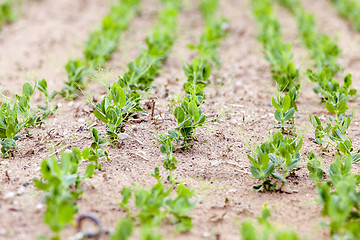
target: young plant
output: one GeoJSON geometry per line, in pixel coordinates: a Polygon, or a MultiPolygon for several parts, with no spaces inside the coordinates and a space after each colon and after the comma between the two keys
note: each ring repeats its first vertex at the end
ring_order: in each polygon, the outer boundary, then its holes
{"type": "Polygon", "coordinates": [[[172,171],[177,169],[175,168],[177,168],[175,164],[177,161],[176,157],[173,154],[174,150],[175,152],[174,142],[177,136],[176,132],[172,130],[170,130],[168,135],[162,134],[157,139],[160,144],[161,144],[160,149],[161,153],[166,154],[166,157],[164,158],[163,167],[167,170],[169,171],[168,181],[172,181],[172,171]]]}
{"type": "Polygon", "coordinates": [[[50,228],[54,235],[53,240],[60,240],[60,233],[67,225],[73,223],[74,216],[78,210],[76,205],[76,201],[83,192],[81,185],[84,180],[92,176],[94,172],[95,165],[91,164],[87,165],[85,172],[82,177],[78,171],[82,158],[82,154],[80,150],[74,147],[71,152],[65,152],[61,154],[61,158],[59,162],[53,155],[51,158],[43,160],[41,167],[41,172],[43,180],[45,181],[34,179],[34,183],[37,188],[48,193],[45,197],[45,204],[48,206],[44,216],[44,221],[50,228]]]}
{"type": "Polygon", "coordinates": [[[191,96],[197,96],[198,100],[198,101],[202,101],[204,98],[204,88],[209,84],[208,80],[210,76],[211,72],[211,65],[209,61],[199,58],[197,58],[192,61],[192,63],[187,65],[183,67],[184,72],[187,78],[187,82],[185,83],[184,84],[184,88],[186,92],[187,93],[191,96]]]}
{"type": "Polygon", "coordinates": [[[275,109],[274,118],[275,116],[276,121],[281,122],[281,127],[282,132],[284,132],[288,129],[293,127],[292,126],[286,127],[284,125],[285,122],[293,119],[295,111],[295,107],[291,107],[291,99],[288,94],[283,97],[279,96],[278,96],[276,100],[273,96],[272,100],[272,104],[275,109]]]}
{"type": "Polygon", "coordinates": [[[103,122],[107,124],[107,133],[112,141],[117,141],[118,138],[117,133],[123,130],[123,124],[130,116],[133,112],[137,105],[136,100],[137,99],[127,98],[123,89],[116,83],[114,83],[109,91],[111,92],[102,100],[102,102],[95,106],[94,114],[96,118],[103,122]]]}
{"type": "Polygon", "coordinates": [[[269,239],[284,240],[298,240],[299,236],[295,232],[287,231],[282,231],[277,229],[273,226],[269,220],[269,218],[271,215],[270,209],[264,206],[262,211],[261,216],[257,217],[257,224],[254,226],[253,222],[249,220],[244,222],[243,223],[241,229],[241,235],[243,240],[265,240],[269,239]]]}
{"type": "Polygon", "coordinates": [[[341,114],[344,114],[347,109],[348,109],[347,104],[348,99],[356,95],[357,91],[356,89],[351,88],[352,82],[352,77],[350,73],[344,78],[343,82],[343,86],[340,86],[339,82],[331,76],[330,72],[324,70],[317,74],[310,70],[308,70],[308,75],[310,80],[319,84],[314,87],[314,92],[322,94],[322,101],[326,103],[327,110],[331,113],[335,113],[336,117],[341,114]]]}
{"type": "Polygon", "coordinates": [[[119,204],[120,207],[126,210],[130,219],[138,219],[141,227],[159,228],[162,222],[166,219],[170,220],[170,223],[174,224],[179,231],[184,232],[189,231],[192,227],[192,219],[187,214],[195,207],[196,203],[189,200],[193,196],[194,192],[189,189],[183,184],[177,185],[176,196],[175,198],[170,198],[170,194],[172,193],[176,183],[174,181],[171,186],[166,189],[163,183],[160,182],[159,168],[155,168],[153,176],[157,179],[157,183],[152,187],[150,191],[142,188],[137,188],[134,192],[129,188],[123,188],[122,192],[123,200],[119,204]],[[133,193],[134,193],[134,199],[136,208],[138,211],[132,214],[129,205],[133,193]]]}
{"type": "Polygon", "coordinates": [[[42,121],[46,120],[46,119],[58,109],[58,105],[55,105],[53,109],[51,109],[49,105],[50,101],[52,101],[57,94],[59,92],[55,91],[53,91],[50,95],[47,88],[47,83],[45,79],[43,79],[36,83],[36,87],[39,91],[43,93],[45,97],[45,106],[39,105],[38,104],[38,108],[42,111],[42,121]]]}
{"type": "Polygon", "coordinates": [[[198,106],[198,99],[195,95],[190,98],[185,97],[182,101],[173,111],[173,113],[178,125],[174,130],[178,131],[177,141],[183,141],[183,146],[188,148],[188,143],[196,139],[195,134],[196,129],[205,125],[206,116],[202,113],[201,106],[198,106]]]}
{"type": "Polygon", "coordinates": [[[106,146],[109,144],[108,140],[103,138],[99,138],[98,132],[96,128],[92,128],[91,130],[91,134],[94,140],[90,147],[84,149],[83,151],[83,155],[86,160],[87,158],[89,162],[94,162],[95,164],[95,168],[101,171],[101,169],[102,165],[100,164],[99,159],[103,157],[106,157],[107,161],[109,161],[109,155],[107,151],[105,150],[101,150],[101,148],[106,146]]]}
{"type": "Polygon", "coordinates": [[[330,178],[325,181],[325,182],[318,185],[318,189],[320,197],[320,202],[323,206],[322,212],[323,216],[328,216],[329,221],[328,225],[330,228],[330,232],[333,239],[359,239],[360,237],[359,229],[360,213],[360,192],[358,188],[360,183],[360,178],[358,175],[351,173],[352,163],[352,157],[347,157],[345,158],[337,158],[333,164],[331,165],[329,170],[330,174],[330,178]]]}
{"type": "Polygon", "coordinates": [[[310,174],[309,173],[309,178],[317,182],[317,183],[324,178],[324,173],[325,173],[321,165],[321,162],[318,160],[316,155],[311,151],[307,156],[308,160],[307,165],[307,169],[309,170],[310,174]]]}
{"type": "Polygon", "coordinates": [[[289,172],[294,172],[296,169],[300,161],[300,154],[299,152],[302,147],[303,141],[303,137],[291,138],[284,137],[280,131],[277,131],[273,134],[269,133],[269,141],[266,141],[257,147],[255,151],[253,151],[252,156],[248,154],[248,158],[251,162],[250,169],[254,178],[263,180],[261,184],[252,186],[259,191],[267,190],[265,191],[277,191],[277,183],[272,181],[277,178],[283,182],[281,183],[286,183],[286,178],[289,172]]]}
{"type": "Polygon", "coordinates": [[[6,0],[1,3],[0,4],[0,31],[3,24],[8,23],[14,22],[18,17],[18,15],[15,11],[14,9],[15,7],[15,1],[13,0],[6,0]]]}
{"type": "Polygon", "coordinates": [[[327,149],[329,145],[333,146],[336,150],[338,154],[343,155],[352,156],[355,162],[357,159],[358,154],[352,154],[353,150],[352,144],[352,140],[347,136],[347,132],[351,122],[353,116],[347,116],[339,115],[336,119],[328,118],[335,123],[329,122],[324,129],[321,122],[319,118],[315,115],[310,117],[310,121],[315,129],[315,139],[314,143],[319,144],[322,150],[327,149]],[[324,148],[324,143],[326,145],[324,148]]]}

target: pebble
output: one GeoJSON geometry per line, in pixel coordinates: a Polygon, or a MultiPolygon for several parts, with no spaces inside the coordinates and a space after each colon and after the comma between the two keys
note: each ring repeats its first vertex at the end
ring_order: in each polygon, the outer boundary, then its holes
{"type": "Polygon", "coordinates": [[[16,193],[18,196],[23,195],[26,191],[27,190],[23,187],[20,187],[17,191],[17,193],[16,193]]]}
{"type": "Polygon", "coordinates": [[[298,193],[298,190],[295,190],[291,189],[289,185],[284,185],[281,189],[282,192],[289,194],[298,193]]]}
{"type": "Polygon", "coordinates": [[[238,124],[237,123],[237,120],[235,119],[231,119],[231,123],[234,125],[238,124]]]}
{"type": "Polygon", "coordinates": [[[9,199],[10,200],[14,199],[16,195],[15,192],[7,192],[9,193],[5,194],[4,198],[5,200],[9,199]]]}
{"type": "Polygon", "coordinates": [[[0,164],[5,165],[9,165],[9,161],[1,161],[0,164]]]}
{"type": "Polygon", "coordinates": [[[120,140],[124,140],[129,138],[131,137],[127,134],[125,133],[121,133],[119,134],[118,135],[118,136],[120,140]]]}
{"type": "Polygon", "coordinates": [[[81,123],[85,122],[85,119],[81,118],[77,120],[79,121],[77,122],[81,123]]]}
{"type": "Polygon", "coordinates": [[[220,165],[219,161],[215,161],[211,163],[211,165],[216,167],[220,165]]]}
{"type": "Polygon", "coordinates": [[[204,238],[208,238],[212,236],[211,235],[209,232],[204,232],[203,235],[204,238]]]}
{"type": "Polygon", "coordinates": [[[3,236],[7,234],[7,232],[5,228],[1,228],[0,231],[0,235],[4,235],[3,236]]]}

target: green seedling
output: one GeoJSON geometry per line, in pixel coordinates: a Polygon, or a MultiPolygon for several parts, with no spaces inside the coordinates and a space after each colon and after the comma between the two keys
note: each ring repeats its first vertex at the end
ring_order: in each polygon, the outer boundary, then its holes
{"type": "Polygon", "coordinates": [[[7,102],[3,103],[0,108],[0,136],[2,148],[1,147],[2,157],[10,157],[11,155],[10,151],[16,147],[16,140],[21,137],[20,131],[25,128],[40,124],[42,122],[39,110],[33,110],[30,104],[30,100],[34,92],[35,88],[28,83],[24,83],[22,90],[22,95],[15,94],[14,100],[1,96],[14,103],[11,104],[7,102]]]}
{"type": "Polygon", "coordinates": [[[262,184],[254,185],[254,189],[261,191],[265,190],[268,191],[277,191],[277,183],[272,181],[277,178],[283,182],[281,183],[286,183],[286,178],[289,172],[295,172],[300,161],[300,154],[299,152],[302,147],[303,141],[302,137],[294,138],[290,138],[284,137],[280,131],[277,131],[273,134],[269,133],[269,137],[270,141],[266,141],[257,147],[255,151],[252,154],[247,156],[251,163],[250,168],[253,177],[262,180],[262,184]]]}
{"type": "Polygon", "coordinates": [[[43,93],[45,97],[45,106],[39,105],[38,104],[38,108],[42,111],[42,121],[45,120],[58,109],[58,106],[56,104],[55,106],[52,110],[49,105],[50,101],[52,101],[57,94],[58,93],[57,91],[53,91],[50,95],[47,88],[47,83],[45,79],[43,79],[36,83],[36,87],[39,91],[43,93]]]}
{"type": "Polygon", "coordinates": [[[176,183],[174,181],[171,186],[166,189],[164,185],[160,181],[159,169],[156,168],[153,175],[157,179],[157,183],[152,187],[150,191],[142,188],[138,188],[133,191],[129,188],[124,188],[122,191],[123,200],[119,204],[120,207],[126,210],[130,219],[138,219],[139,223],[142,227],[159,228],[162,222],[166,219],[170,220],[170,223],[174,224],[179,231],[184,232],[189,231],[192,227],[192,219],[187,214],[195,207],[196,203],[189,200],[193,196],[194,192],[189,189],[184,185],[180,184],[175,187],[177,188],[175,198],[170,198],[170,194],[172,193],[176,183]],[[132,213],[129,206],[129,202],[131,199],[134,193],[134,199],[137,212],[132,213]]]}
{"type": "Polygon", "coordinates": [[[292,126],[286,127],[285,128],[284,123],[293,119],[295,111],[295,107],[291,107],[291,99],[288,94],[283,97],[279,96],[278,96],[276,100],[273,96],[272,100],[272,104],[275,109],[274,118],[275,116],[276,121],[281,122],[281,127],[282,132],[284,132],[288,129],[292,127],[292,126]]]}
{"type": "Polygon", "coordinates": [[[335,119],[330,118],[330,120],[334,120],[334,123],[331,122],[327,124],[325,128],[323,127],[321,122],[319,118],[315,115],[310,117],[310,121],[315,129],[315,139],[314,143],[319,144],[323,152],[330,145],[335,148],[338,154],[343,155],[352,156],[355,162],[357,162],[358,155],[356,154],[351,155],[354,150],[352,146],[352,140],[347,136],[347,132],[351,122],[352,118],[351,116],[346,116],[340,115],[335,119]],[[327,145],[324,147],[325,143],[327,145]]]}
{"type": "Polygon", "coordinates": [[[76,205],[76,201],[83,192],[81,185],[84,180],[92,176],[94,172],[95,165],[91,164],[87,165],[85,172],[82,177],[78,171],[82,158],[82,154],[80,150],[74,147],[71,152],[62,153],[60,161],[58,161],[53,155],[51,158],[44,160],[41,165],[41,172],[43,180],[34,179],[34,183],[37,188],[48,193],[45,197],[45,202],[47,206],[47,209],[44,215],[44,221],[50,228],[54,235],[55,236],[51,238],[55,240],[60,240],[60,232],[69,224],[73,224],[74,216],[78,210],[76,205]]]}
{"type": "Polygon", "coordinates": [[[10,23],[15,21],[18,17],[18,15],[15,11],[14,9],[15,7],[15,1],[13,0],[6,0],[0,4],[0,29],[1,31],[1,26],[6,23],[10,23]]]}
{"type": "Polygon", "coordinates": [[[75,98],[83,89],[85,86],[85,79],[88,74],[88,71],[81,60],[79,59],[77,60],[69,60],[66,65],[65,68],[66,71],[68,76],[68,81],[65,82],[63,88],[60,93],[64,98],[71,99],[75,98]]]}
{"type": "Polygon", "coordinates": [[[307,165],[307,169],[309,170],[310,174],[309,173],[309,178],[317,182],[317,183],[324,178],[324,173],[325,173],[321,165],[321,163],[317,158],[315,154],[311,151],[307,156],[308,160],[307,165]]]}
{"type": "Polygon", "coordinates": [[[86,148],[83,150],[83,154],[84,158],[89,160],[90,162],[94,162],[95,164],[95,168],[101,171],[102,167],[102,166],[99,161],[100,158],[105,157],[106,157],[107,161],[109,161],[109,155],[107,151],[105,150],[101,150],[101,148],[107,146],[109,143],[107,139],[101,138],[99,136],[98,132],[96,128],[92,128],[91,130],[91,134],[94,140],[90,147],[86,148]]]}
{"type": "Polygon", "coordinates": [[[317,74],[310,70],[308,70],[308,75],[311,81],[318,83],[318,86],[314,87],[314,91],[321,94],[323,102],[325,102],[327,110],[331,113],[335,113],[336,117],[341,114],[344,114],[347,109],[348,109],[347,102],[349,98],[355,96],[357,92],[355,89],[351,88],[352,82],[352,77],[349,73],[344,79],[344,83],[341,87],[337,80],[334,79],[328,71],[324,70],[317,74]]]}
{"type": "Polygon", "coordinates": [[[105,97],[101,103],[95,106],[94,114],[96,118],[103,122],[107,124],[107,133],[112,141],[116,141],[118,138],[117,133],[123,130],[123,124],[131,115],[137,104],[135,100],[131,98],[127,100],[124,90],[116,83],[114,83],[109,91],[111,92],[105,97]]]}
{"type": "Polygon", "coordinates": [[[169,171],[168,181],[172,181],[172,171],[176,170],[176,168],[177,168],[175,164],[177,161],[176,157],[172,154],[175,150],[174,144],[173,142],[175,141],[174,136],[177,137],[177,136],[176,132],[170,130],[168,135],[162,134],[157,139],[160,144],[161,144],[160,149],[161,153],[166,154],[166,156],[164,159],[163,166],[165,169],[169,171]]]}
{"type": "Polygon", "coordinates": [[[176,139],[183,141],[183,146],[188,148],[188,143],[196,139],[195,134],[196,129],[205,125],[206,116],[202,113],[201,106],[198,106],[198,97],[194,96],[190,98],[185,97],[179,105],[173,111],[174,116],[178,124],[175,130],[178,131],[178,135],[176,139]]]}
{"type": "Polygon", "coordinates": [[[184,72],[187,78],[187,82],[184,84],[184,88],[186,92],[190,95],[195,96],[197,96],[199,101],[202,101],[204,98],[204,88],[209,84],[208,80],[210,76],[211,72],[211,66],[209,62],[209,61],[197,58],[192,61],[192,63],[188,65],[183,67],[184,72]]]}
{"type": "Polygon", "coordinates": [[[360,234],[358,230],[360,218],[360,193],[358,187],[360,183],[360,178],[358,175],[351,173],[352,161],[352,157],[347,157],[345,158],[337,158],[333,164],[331,165],[329,170],[330,174],[330,178],[325,181],[325,182],[318,185],[318,189],[320,197],[320,202],[323,206],[322,212],[323,216],[328,216],[329,222],[327,225],[330,227],[330,232],[333,239],[360,239],[360,234]]]}
{"type": "Polygon", "coordinates": [[[266,239],[285,240],[296,240],[300,239],[295,232],[287,231],[282,231],[277,229],[273,226],[269,220],[269,218],[271,215],[270,209],[264,205],[261,216],[257,217],[257,224],[255,225],[249,220],[242,223],[241,230],[241,235],[243,240],[268,240],[266,239]]]}

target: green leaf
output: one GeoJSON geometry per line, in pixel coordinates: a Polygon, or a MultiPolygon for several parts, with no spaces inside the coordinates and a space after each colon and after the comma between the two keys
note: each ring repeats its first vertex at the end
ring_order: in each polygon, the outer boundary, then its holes
{"type": "Polygon", "coordinates": [[[88,164],[86,168],[85,172],[83,176],[83,179],[89,178],[93,176],[95,168],[95,165],[93,164],[88,164]]]}
{"type": "Polygon", "coordinates": [[[105,123],[108,123],[108,118],[107,120],[106,115],[101,112],[97,109],[95,109],[94,114],[96,118],[105,123]]]}
{"type": "Polygon", "coordinates": [[[183,109],[179,106],[174,110],[174,116],[178,123],[182,123],[183,122],[185,118],[185,114],[183,109]]]}
{"type": "Polygon", "coordinates": [[[284,116],[284,120],[283,118],[284,121],[288,121],[293,117],[295,112],[295,108],[292,108],[286,112],[284,116]]]}
{"type": "Polygon", "coordinates": [[[123,219],[121,220],[120,220],[114,232],[111,236],[111,240],[126,240],[130,239],[132,233],[134,228],[134,222],[129,219],[123,219]]]}

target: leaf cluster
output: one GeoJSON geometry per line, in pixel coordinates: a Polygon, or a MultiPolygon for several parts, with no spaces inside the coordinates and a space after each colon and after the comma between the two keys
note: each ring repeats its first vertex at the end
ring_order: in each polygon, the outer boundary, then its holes
{"type": "Polygon", "coordinates": [[[99,163],[99,159],[105,156],[108,162],[110,160],[109,155],[107,151],[101,149],[109,144],[108,140],[104,138],[100,138],[98,132],[97,128],[92,128],[91,130],[91,134],[93,138],[93,141],[91,145],[83,150],[83,157],[89,161],[90,162],[94,162],[95,166],[96,169],[101,170],[101,164],[99,163]]]}
{"type": "Polygon", "coordinates": [[[355,174],[351,173],[352,163],[353,162],[351,157],[338,157],[333,164],[332,163],[329,170],[330,174],[330,178],[325,181],[325,182],[318,184],[318,189],[320,197],[320,201],[323,206],[322,214],[329,217],[329,225],[331,233],[333,239],[359,239],[360,237],[359,229],[360,217],[360,193],[359,189],[360,183],[360,176],[355,174]]]}
{"type": "Polygon", "coordinates": [[[130,117],[133,112],[137,110],[138,102],[138,96],[130,94],[126,95],[123,89],[116,83],[114,83],[109,90],[109,95],[105,96],[101,103],[94,105],[94,114],[96,118],[103,122],[107,124],[107,133],[110,137],[110,139],[115,141],[118,139],[117,134],[118,132],[122,131],[123,123],[130,117]]]}
{"type": "Polygon", "coordinates": [[[354,162],[360,161],[359,154],[351,154],[354,150],[352,146],[352,142],[351,138],[347,136],[347,132],[351,122],[352,118],[351,116],[345,116],[341,115],[336,119],[332,122],[328,123],[324,128],[319,118],[315,115],[310,117],[310,121],[315,129],[315,138],[314,143],[319,144],[322,149],[327,149],[329,145],[333,146],[336,150],[339,155],[344,155],[352,157],[354,162]]]}
{"type": "Polygon", "coordinates": [[[177,127],[174,129],[178,132],[177,141],[183,141],[183,145],[186,146],[190,142],[196,140],[195,133],[196,129],[203,126],[205,124],[206,116],[202,113],[201,106],[197,105],[199,104],[197,97],[195,96],[189,98],[184,96],[183,100],[179,104],[173,111],[173,113],[177,123],[177,127]]]}
{"type": "Polygon", "coordinates": [[[296,240],[300,239],[296,232],[279,230],[268,220],[271,215],[270,209],[265,206],[262,211],[261,216],[257,217],[257,224],[254,225],[252,221],[248,220],[243,223],[241,229],[241,235],[243,240],[271,240],[269,239],[278,240],[296,240]]]}
{"type": "Polygon", "coordinates": [[[352,88],[351,89],[352,81],[352,75],[350,74],[346,75],[343,81],[342,87],[337,80],[333,78],[328,71],[324,70],[317,74],[310,70],[308,70],[308,75],[310,80],[319,84],[313,88],[316,93],[322,94],[323,101],[326,105],[327,110],[331,113],[335,113],[336,117],[341,114],[345,114],[345,112],[348,108],[347,103],[350,97],[356,96],[357,90],[352,88]]]}
{"type": "Polygon", "coordinates": [[[159,227],[166,219],[170,221],[171,224],[175,225],[177,230],[181,232],[188,232],[192,227],[192,218],[187,215],[195,206],[197,202],[193,202],[189,199],[193,196],[194,192],[188,188],[183,184],[179,184],[175,186],[175,182],[167,189],[160,180],[159,169],[156,167],[153,176],[157,178],[157,183],[149,190],[141,188],[136,188],[134,191],[129,188],[123,188],[122,191],[123,200],[119,204],[119,206],[127,211],[128,215],[126,220],[121,220],[112,239],[123,239],[118,236],[126,235],[128,238],[131,234],[131,231],[128,231],[123,227],[125,223],[132,230],[131,226],[135,226],[134,221],[141,226],[141,239],[162,239],[158,232],[159,227]],[[133,196],[134,195],[133,201],[137,210],[134,214],[130,209],[129,203],[133,196]],[[150,229],[155,229],[154,233],[151,233],[150,229]],[[173,198],[169,195],[176,194],[173,198]],[[176,187],[176,193],[172,192],[176,187]],[[145,236],[152,237],[150,238],[145,238],[145,236]]]}
{"type": "Polygon", "coordinates": [[[303,143],[303,139],[299,137],[295,138],[288,138],[282,135],[281,131],[277,131],[273,134],[269,133],[270,140],[264,142],[256,148],[256,150],[252,154],[247,156],[251,163],[250,168],[253,177],[262,180],[262,184],[252,186],[258,190],[274,191],[278,190],[276,182],[273,182],[274,179],[278,179],[285,183],[286,183],[286,178],[289,172],[295,171],[300,161],[300,154],[299,152],[303,143]]]}
{"type": "Polygon", "coordinates": [[[0,29],[1,31],[1,26],[5,24],[6,23],[10,23],[15,21],[18,17],[18,15],[15,10],[15,1],[13,0],[6,0],[1,3],[0,4],[0,29]]]}
{"type": "Polygon", "coordinates": [[[78,210],[76,206],[76,201],[83,192],[81,188],[81,183],[87,178],[92,177],[96,165],[92,164],[87,165],[85,173],[81,176],[78,170],[82,160],[83,156],[80,150],[74,147],[71,152],[63,152],[59,161],[53,156],[48,159],[43,160],[41,164],[41,172],[43,180],[34,179],[34,183],[37,188],[48,193],[45,195],[45,202],[47,206],[47,209],[44,215],[44,221],[55,235],[55,239],[60,239],[60,233],[68,224],[73,223],[73,219],[78,210]]]}
{"type": "Polygon", "coordinates": [[[0,109],[0,136],[2,148],[1,147],[2,157],[7,157],[11,156],[10,150],[16,147],[16,140],[21,138],[20,131],[26,128],[39,125],[51,114],[57,109],[56,105],[52,110],[49,106],[49,102],[54,98],[57,93],[55,91],[49,95],[47,88],[47,82],[43,79],[33,86],[29,83],[25,83],[22,88],[22,95],[15,94],[14,99],[8,99],[9,101],[1,104],[0,109]],[[45,106],[40,105],[36,108],[33,108],[30,104],[30,100],[36,88],[45,95],[45,106]]]}

